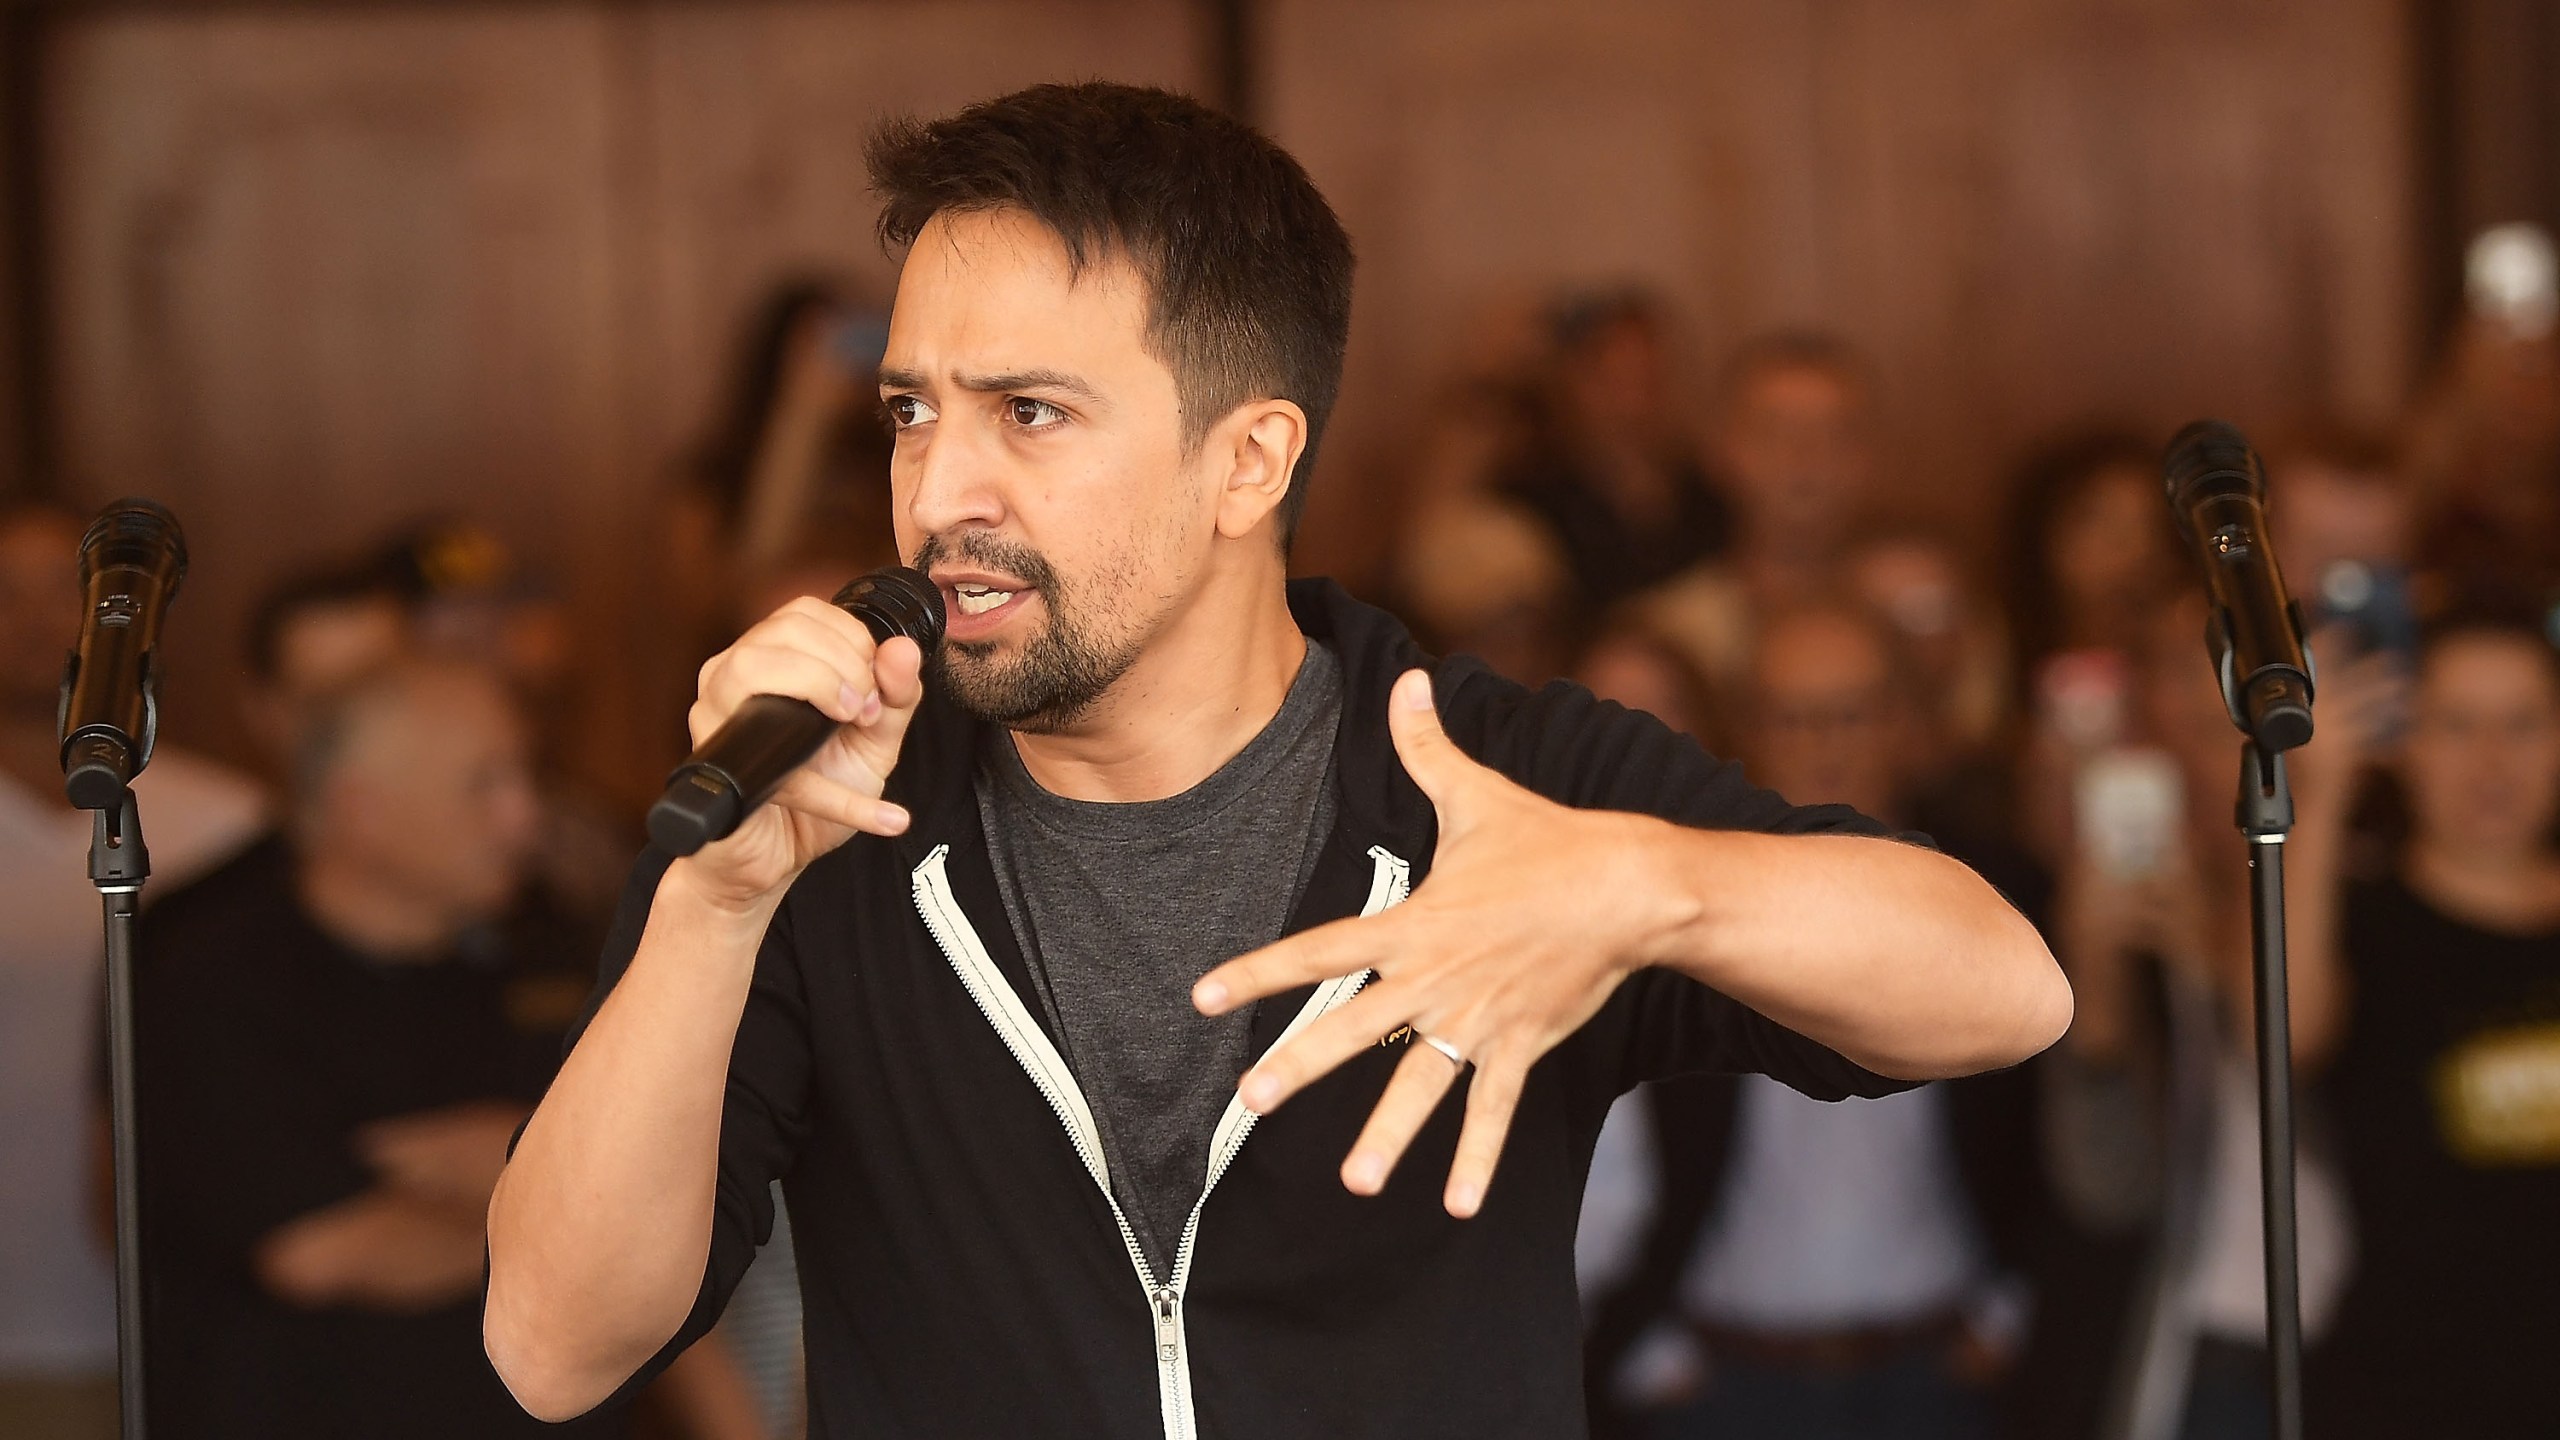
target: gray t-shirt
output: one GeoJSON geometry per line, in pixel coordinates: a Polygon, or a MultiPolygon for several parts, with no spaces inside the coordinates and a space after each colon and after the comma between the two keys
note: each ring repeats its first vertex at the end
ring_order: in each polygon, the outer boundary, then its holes
{"type": "Polygon", "coordinates": [[[1087,803],[1047,793],[1026,771],[1009,735],[999,730],[981,757],[975,792],[1007,914],[1022,944],[1041,1004],[1094,1115],[1117,1197],[1160,1280],[1165,1279],[1191,1208],[1203,1189],[1212,1134],[1249,1057],[1248,1007],[1217,1018],[1202,1017],[1190,1003],[1190,987],[1213,966],[1279,938],[1333,822],[1332,756],[1342,701],[1340,662],[1312,640],[1282,707],[1265,729],[1216,772],[1179,796],[1141,803],[1087,803]]]}

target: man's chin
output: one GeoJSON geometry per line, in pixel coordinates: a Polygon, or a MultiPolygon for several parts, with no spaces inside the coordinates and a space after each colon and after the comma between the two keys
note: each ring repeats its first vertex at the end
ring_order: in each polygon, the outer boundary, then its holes
{"type": "Polygon", "coordinates": [[[1037,673],[1020,655],[1003,656],[996,645],[976,641],[963,645],[945,641],[936,678],[944,694],[960,708],[982,722],[1029,734],[1050,734],[1070,729],[1091,710],[1098,696],[1063,682],[1059,676],[1037,673]]]}

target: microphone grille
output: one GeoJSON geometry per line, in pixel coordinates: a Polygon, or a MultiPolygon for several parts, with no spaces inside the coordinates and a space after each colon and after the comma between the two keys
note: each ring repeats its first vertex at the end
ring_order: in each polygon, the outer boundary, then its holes
{"type": "Polygon", "coordinates": [[[2190,511],[2197,501],[2217,495],[2237,494],[2263,499],[2265,483],[2262,465],[2243,434],[2228,422],[2207,418],[2190,423],[2171,439],[2163,458],[2163,476],[2167,498],[2183,529],[2187,524],[2190,511]]]}
{"type": "Polygon", "coordinates": [[[81,583],[85,586],[97,570],[118,565],[150,570],[164,564],[171,566],[171,587],[187,573],[188,557],[183,532],[173,512],[149,499],[129,497],[114,502],[99,513],[83,536],[79,549],[81,583]]]}
{"type": "Polygon", "coordinates": [[[878,642],[905,635],[930,655],[941,643],[946,621],[940,590],[928,577],[910,567],[884,567],[858,577],[837,593],[832,602],[862,620],[878,642]]]}

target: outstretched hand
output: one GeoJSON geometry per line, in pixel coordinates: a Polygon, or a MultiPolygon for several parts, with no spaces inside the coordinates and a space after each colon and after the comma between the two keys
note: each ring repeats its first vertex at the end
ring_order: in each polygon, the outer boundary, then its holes
{"type": "Polygon", "coordinates": [[[1438,812],[1439,837],[1429,877],[1403,905],[1311,929],[1230,961],[1197,982],[1194,1003],[1211,1016],[1295,987],[1368,970],[1375,976],[1357,996],[1263,1057],[1238,1087],[1247,1107],[1262,1114],[1404,1025],[1418,1032],[1341,1169],[1343,1183],[1356,1194],[1375,1194],[1466,1064],[1476,1071],[1443,1204],[1455,1217],[1471,1217],[1482,1204],[1530,1067],[1592,1016],[1626,976],[1646,963],[1682,917],[1646,907],[1663,888],[1625,883],[1629,870],[1646,863],[1646,839],[1664,823],[1628,814],[1574,809],[1546,800],[1464,755],[1440,726],[1426,672],[1402,675],[1390,697],[1390,729],[1400,759],[1438,812]],[[1454,1049],[1464,1065],[1423,1038],[1454,1049]]]}

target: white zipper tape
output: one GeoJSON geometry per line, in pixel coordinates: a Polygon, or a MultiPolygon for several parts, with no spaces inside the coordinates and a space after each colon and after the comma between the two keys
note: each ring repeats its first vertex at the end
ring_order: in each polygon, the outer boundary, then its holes
{"type": "MultiPolygon", "coordinates": [[[[1160,1286],[1114,1194],[1092,1113],[1068,1066],[1004,977],[953,894],[947,875],[948,844],[935,847],[913,873],[913,898],[922,920],[983,1015],[1057,1116],[1083,1164],[1103,1194],[1153,1314],[1161,1419],[1166,1440],[1197,1440],[1182,1302],[1187,1287],[1203,1207],[1259,1119],[1232,1098],[1213,1134],[1204,1186],[1186,1221],[1168,1282],[1160,1286]]],[[[1408,897],[1411,865],[1382,847],[1372,847],[1373,883],[1361,915],[1372,915],[1408,897]]],[[[1322,983],[1274,1043],[1285,1043],[1317,1018],[1353,998],[1371,976],[1365,971],[1322,983]]]]}

